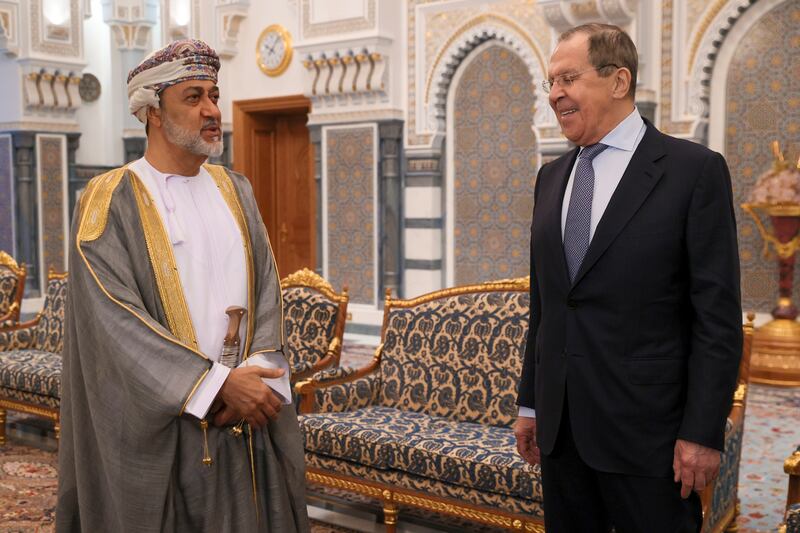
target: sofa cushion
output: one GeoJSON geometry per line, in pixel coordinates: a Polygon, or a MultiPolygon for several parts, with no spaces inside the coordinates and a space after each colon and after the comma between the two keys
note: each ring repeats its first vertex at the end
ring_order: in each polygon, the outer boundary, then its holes
{"type": "Polygon", "coordinates": [[[304,433],[305,449],[316,453],[381,469],[388,469],[395,464],[396,443],[398,436],[421,430],[417,423],[423,415],[411,416],[393,409],[377,407],[369,407],[352,411],[333,413],[316,413],[305,415],[299,415],[300,426],[304,433]]]}
{"type": "Polygon", "coordinates": [[[17,288],[19,284],[19,280],[16,274],[12,272],[7,268],[0,268],[0,316],[7,314],[12,304],[15,300],[17,288]]]}
{"type": "Polygon", "coordinates": [[[306,287],[293,286],[282,289],[287,348],[287,354],[292,370],[296,373],[311,367],[326,355],[328,347],[334,336],[334,328],[337,316],[338,306],[316,290],[306,287]]]}
{"type": "MultiPolygon", "coordinates": [[[[543,515],[540,498],[533,500],[510,497],[505,495],[471,489],[446,483],[439,480],[414,475],[394,470],[381,470],[358,464],[338,460],[310,452],[305,452],[306,468],[316,468],[328,473],[348,476],[363,480],[376,482],[429,495],[455,500],[462,504],[472,505],[482,508],[495,509],[511,513],[527,515],[535,519],[541,519],[543,515]]],[[[347,491],[333,489],[334,497],[348,499],[348,495],[354,494],[347,491]]],[[[309,485],[309,491],[333,490],[316,485],[309,485]]],[[[400,512],[404,517],[410,509],[404,509],[400,512]]],[[[464,531],[472,531],[474,527],[464,531]]]]}
{"type": "Polygon", "coordinates": [[[60,399],[56,397],[44,396],[37,394],[4,387],[0,387],[0,398],[8,399],[48,409],[58,410],[60,406],[60,399]]]}
{"type": "Polygon", "coordinates": [[[31,350],[18,350],[7,352],[0,352],[0,387],[17,390],[29,393],[56,398],[60,397],[60,380],[62,365],[61,355],[46,351],[30,349],[31,350]]]}
{"type": "Polygon", "coordinates": [[[541,483],[538,467],[530,467],[516,452],[514,435],[511,429],[462,422],[379,406],[374,406],[350,412],[302,415],[299,420],[306,436],[306,450],[364,465],[384,469],[393,469],[463,487],[533,500],[541,499],[541,483]]]}
{"type": "Polygon", "coordinates": [[[489,291],[446,296],[408,307],[393,307],[388,310],[381,366],[382,385],[378,402],[382,405],[406,411],[423,412],[456,420],[498,426],[510,426],[516,418],[516,387],[521,373],[522,359],[529,318],[529,293],[522,291],[489,291]]]}
{"type": "Polygon", "coordinates": [[[49,279],[44,306],[39,317],[33,347],[37,349],[61,354],[63,346],[64,318],[67,293],[67,277],[58,277],[49,279]]]}

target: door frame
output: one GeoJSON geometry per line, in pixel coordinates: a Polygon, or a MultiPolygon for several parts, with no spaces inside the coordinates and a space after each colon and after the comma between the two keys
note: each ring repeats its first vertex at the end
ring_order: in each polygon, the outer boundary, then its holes
{"type": "MultiPolygon", "coordinates": [[[[233,170],[242,174],[250,180],[255,191],[256,185],[251,181],[255,179],[257,165],[256,160],[257,148],[254,143],[256,131],[266,118],[289,115],[294,116],[302,115],[308,118],[312,108],[311,100],[303,95],[290,95],[286,96],[261,98],[233,101],[233,170]]],[[[317,222],[311,229],[313,241],[311,258],[313,263],[319,263],[319,249],[318,240],[322,238],[318,234],[319,228],[318,218],[321,216],[318,197],[312,211],[317,222]]],[[[309,177],[314,182],[314,146],[309,138],[309,177]]],[[[281,254],[281,248],[279,244],[277,248],[273,253],[281,254]]],[[[317,265],[309,265],[312,269],[317,265]]],[[[312,183],[312,188],[317,186],[312,183]]]]}
{"type": "Polygon", "coordinates": [[[302,95],[290,95],[286,96],[261,98],[233,101],[233,170],[249,177],[253,175],[255,164],[253,159],[255,151],[249,140],[253,138],[252,134],[258,124],[257,115],[310,114],[312,105],[310,99],[302,95]]]}

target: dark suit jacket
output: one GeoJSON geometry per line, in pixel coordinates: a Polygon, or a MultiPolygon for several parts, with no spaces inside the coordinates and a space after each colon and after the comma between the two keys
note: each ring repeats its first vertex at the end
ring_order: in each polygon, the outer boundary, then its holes
{"type": "Polygon", "coordinates": [[[537,442],[543,454],[551,454],[557,437],[566,394],[575,443],[583,460],[596,470],[634,475],[671,476],[674,442],[679,438],[722,450],[725,421],[731,406],[742,346],[739,261],[730,177],[724,157],[698,144],[664,135],[647,121],[647,129],[597,227],[575,282],[570,284],[562,243],[561,212],[566,183],[578,152],[577,148],[541,168],[536,182],[531,244],[531,319],[517,404],[537,409],[537,442]]]}

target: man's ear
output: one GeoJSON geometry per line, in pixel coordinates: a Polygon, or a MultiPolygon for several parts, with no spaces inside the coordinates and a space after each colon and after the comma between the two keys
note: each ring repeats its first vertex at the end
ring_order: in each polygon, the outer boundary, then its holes
{"type": "Polygon", "coordinates": [[[623,67],[618,69],[614,76],[614,81],[613,98],[622,99],[627,97],[632,81],[633,83],[631,73],[628,69],[623,67]]]}
{"type": "Polygon", "coordinates": [[[152,125],[156,127],[161,127],[161,117],[162,109],[150,106],[147,111],[147,121],[148,125],[152,125]]]}

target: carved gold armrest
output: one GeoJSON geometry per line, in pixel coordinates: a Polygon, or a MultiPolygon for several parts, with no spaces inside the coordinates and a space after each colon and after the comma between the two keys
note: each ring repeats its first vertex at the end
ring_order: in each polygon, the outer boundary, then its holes
{"type": "Polygon", "coordinates": [[[383,343],[376,348],[373,358],[369,364],[359,369],[352,369],[340,367],[316,373],[309,379],[298,382],[295,386],[295,392],[300,398],[300,413],[304,414],[314,412],[315,408],[315,394],[317,390],[333,386],[355,381],[374,372],[379,368],[381,359],[383,343]]]}
{"type": "MultiPolygon", "coordinates": [[[[3,324],[4,322],[8,322],[12,325],[16,325],[18,320],[20,311],[20,307],[18,302],[13,302],[6,313],[0,317],[0,324],[3,324]]],[[[11,326],[3,326],[3,329],[7,329],[11,326]]]]}
{"type": "Polygon", "coordinates": [[[334,338],[330,343],[325,356],[315,363],[312,367],[297,373],[293,373],[292,378],[292,382],[299,382],[305,380],[310,376],[314,376],[319,372],[329,368],[330,367],[338,367],[341,351],[341,343],[338,338],[334,338]]]}

